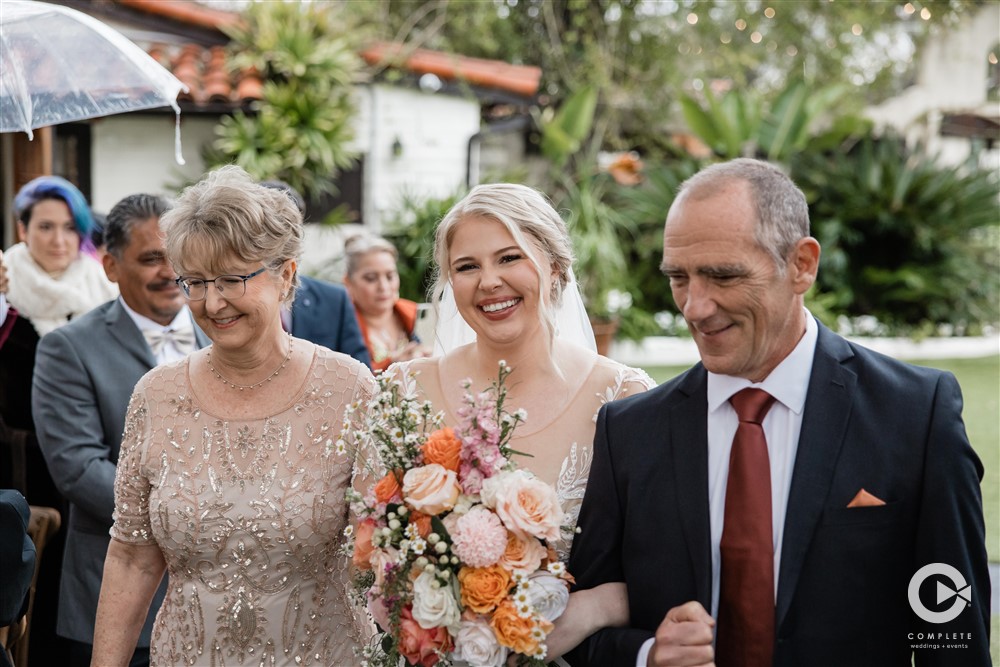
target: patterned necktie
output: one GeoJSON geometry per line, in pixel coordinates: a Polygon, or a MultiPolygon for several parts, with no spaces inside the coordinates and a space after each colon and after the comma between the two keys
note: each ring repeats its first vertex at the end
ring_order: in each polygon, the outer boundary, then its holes
{"type": "Polygon", "coordinates": [[[194,350],[195,340],[193,329],[188,328],[186,329],[176,330],[172,329],[156,331],[157,330],[144,330],[143,334],[150,348],[153,353],[154,357],[159,358],[166,343],[171,342],[178,351],[184,354],[188,354],[194,350]]]}
{"type": "Polygon", "coordinates": [[[771,667],[775,640],[774,561],[769,458],[762,421],[776,399],[763,390],[748,388],[738,392],[729,399],[740,419],[732,447],[724,510],[724,525],[720,544],[721,568],[716,663],[719,667],[771,667]]]}

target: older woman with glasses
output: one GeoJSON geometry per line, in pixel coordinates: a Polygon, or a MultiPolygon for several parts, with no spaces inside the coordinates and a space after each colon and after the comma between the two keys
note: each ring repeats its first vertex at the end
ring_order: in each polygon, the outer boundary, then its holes
{"type": "Polygon", "coordinates": [[[258,185],[239,167],[223,167],[182,193],[175,207],[162,218],[168,254],[197,323],[214,343],[179,362],[158,367],[137,383],[128,412],[115,485],[116,511],[97,616],[93,665],[126,665],[150,599],[165,570],[169,573],[168,594],[154,625],[150,654],[151,664],[300,665],[354,664],[354,649],[367,641],[368,623],[351,605],[346,560],[337,553],[349,515],[344,493],[351,481],[351,462],[328,452],[344,423],[346,405],[371,398],[376,386],[367,367],[351,358],[284,333],[279,316],[281,304],[293,300],[303,233],[301,215],[287,195],[258,185]]]}

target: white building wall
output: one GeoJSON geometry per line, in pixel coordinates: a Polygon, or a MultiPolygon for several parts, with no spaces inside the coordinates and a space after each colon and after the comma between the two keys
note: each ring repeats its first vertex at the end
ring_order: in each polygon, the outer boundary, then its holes
{"type": "Polygon", "coordinates": [[[368,136],[365,171],[366,189],[365,224],[376,232],[381,230],[391,212],[397,208],[404,193],[422,197],[443,197],[454,193],[465,184],[469,139],[480,130],[480,108],[477,100],[422,92],[410,89],[377,84],[367,87],[368,103],[359,108],[361,116],[368,116],[359,125],[359,136],[368,136]],[[393,144],[398,140],[401,150],[398,156],[393,153],[393,144]]]}
{"type": "Polygon", "coordinates": [[[177,187],[198,180],[205,170],[201,155],[202,147],[214,138],[213,129],[217,122],[217,117],[181,114],[182,155],[187,163],[182,167],[175,162],[175,119],[173,115],[126,114],[92,121],[92,205],[95,210],[105,213],[124,196],[137,193],[147,193],[174,196],[177,187]]]}
{"type": "MultiPolygon", "coordinates": [[[[901,131],[908,140],[923,142],[929,154],[937,154],[944,163],[958,164],[969,158],[971,142],[963,138],[942,137],[939,132],[943,116],[948,113],[972,113],[994,118],[1000,117],[1000,103],[987,101],[987,56],[1000,39],[1000,3],[987,3],[977,13],[966,15],[957,25],[941,29],[928,37],[920,54],[917,83],[898,96],[867,110],[866,115],[880,127],[891,127],[901,131]]],[[[989,154],[980,156],[984,166],[996,165],[999,153],[995,147],[989,154]]]]}

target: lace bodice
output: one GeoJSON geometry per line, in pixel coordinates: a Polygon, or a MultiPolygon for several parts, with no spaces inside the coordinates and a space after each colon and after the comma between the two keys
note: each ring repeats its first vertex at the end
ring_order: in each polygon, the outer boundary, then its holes
{"type": "Polygon", "coordinates": [[[349,603],[347,563],[338,550],[349,515],[344,494],[350,483],[352,461],[328,452],[328,443],[336,440],[343,423],[345,405],[354,400],[368,402],[376,387],[368,370],[352,359],[317,346],[306,382],[283,410],[264,418],[236,422],[204,411],[190,385],[187,360],[157,368],[139,382],[129,405],[115,487],[116,507],[112,538],[132,544],[157,544],[166,559],[169,577],[168,594],[154,625],[151,647],[152,665],[324,665],[356,663],[353,648],[367,640],[367,619],[349,603]]]}
{"type": "MultiPolygon", "coordinates": [[[[543,457],[515,459],[518,464],[554,486],[570,527],[575,529],[590,470],[597,415],[600,408],[605,403],[650,389],[656,384],[644,371],[626,366],[596,354],[587,378],[561,414],[552,416],[532,415],[531,406],[508,406],[512,408],[526,407],[528,420],[516,431],[510,445],[518,451],[536,451],[547,450],[545,458],[554,460],[555,464],[543,470],[537,464],[543,457]],[[555,458],[548,456],[551,448],[558,448],[555,458]]],[[[436,409],[445,411],[447,424],[453,425],[458,422],[453,406],[447,405],[441,383],[437,359],[422,359],[394,364],[389,370],[404,382],[404,387],[423,400],[430,400],[436,409]],[[416,372],[415,380],[409,377],[416,372]]],[[[560,557],[567,561],[572,542],[570,538],[555,545],[560,557]]]]}

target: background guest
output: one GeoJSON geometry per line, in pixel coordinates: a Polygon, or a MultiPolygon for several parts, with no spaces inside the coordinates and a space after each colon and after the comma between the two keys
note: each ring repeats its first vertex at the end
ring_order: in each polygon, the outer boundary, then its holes
{"type": "MultiPolygon", "coordinates": [[[[66,504],[52,481],[37,443],[30,402],[32,374],[39,337],[64,325],[118,294],[116,287],[107,280],[100,265],[94,258],[90,236],[93,226],[91,213],[83,196],[75,186],[60,177],[44,176],[30,181],[16,195],[14,205],[20,242],[8,249],[0,258],[7,276],[6,297],[11,306],[0,327],[0,485],[21,489],[30,504],[56,508],[65,516],[66,504]]],[[[66,521],[50,541],[41,564],[35,607],[32,613],[31,654],[41,664],[57,660],[55,628],[59,578],[66,521]]]]}
{"type": "Polygon", "coordinates": [[[293,664],[314,665],[355,664],[355,651],[369,639],[368,619],[354,613],[346,560],[339,552],[349,513],[344,494],[351,483],[352,463],[330,451],[351,402],[369,402],[377,387],[368,368],[353,358],[283,332],[280,317],[281,303],[293,300],[303,235],[301,214],[285,194],[260,186],[243,170],[232,165],[213,172],[182,193],[174,208],[163,216],[167,251],[196,321],[212,341],[212,346],[152,370],[137,383],[127,415],[115,484],[115,518],[104,571],[94,642],[93,665],[123,667],[133,652],[149,603],[165,569],[169,569],[170,586],[153,628],[150,656],[153,664],[293,664]]]}
{"type": "MultiPolygon", "coordinates": [[[[0,630],[3,635],[10,631],[19,632],[18,622],[26,613],[29,601],[29,590],[35,567],[35,548],[27,532],[30,519],[30,509],[26,500],[16,489],[0,489],[0,630]]],[[[5,646],[11,642],[11,637],[5,635],[0,643],[0,667],[8,667],[11,663],[5,646]]]]}
{"type": "MultiPolygon", "coordinates": [[[[370,367],[371,359],[360,329],[352,303],[344,287],[299,274],[300,283],[293,304],[282,304],[281,315],[283,327],[295,336],[351,356],[370,367]]],[[[293,202],[304,217],[306,209],[304,199],[294,188],[282,181],[271,180],[261,182],[262,186],[284,192],[293,202]]]]}
{"type": "Polygon", "coordinates": [[[394,362],[429,356],[430,351],[414,333],[418,310],[415,302],[400,298],[399,293],[400,280],[397,270],[398,252],[394,245],[382,238],[363,234],[348,238],[345,242],[347,264],[344,282],[353,302],[363,337],[371,357],[373,370],[382,371],[394,362]]]}
{"type": "MultiPolygon", "coordinates": [[[[68,654],[62,664],[83,667],[90,666],[95,623],[104,559],[108,549],[114,504],[113,485],[128,401],[136,382],[149,370],[162,363],[178,360],[209,342],[206,336],[196,328],[168,260],[158,218],[169,208],[165,199],[149,194],[134,194],[123,199],[108,212],[104,236],[107,248],[103,261],[106,274],[120,287],[121,296],[43,337],[38,345],[32,395],[40,445],[59,491],[71,502],[60,589],[57,633],[67,639],[68,654]]],[[[165,593],[166,581],[156,593],[130,663],[133,667],[149,664],[149,644],[153,620],[165,593]]]]}

